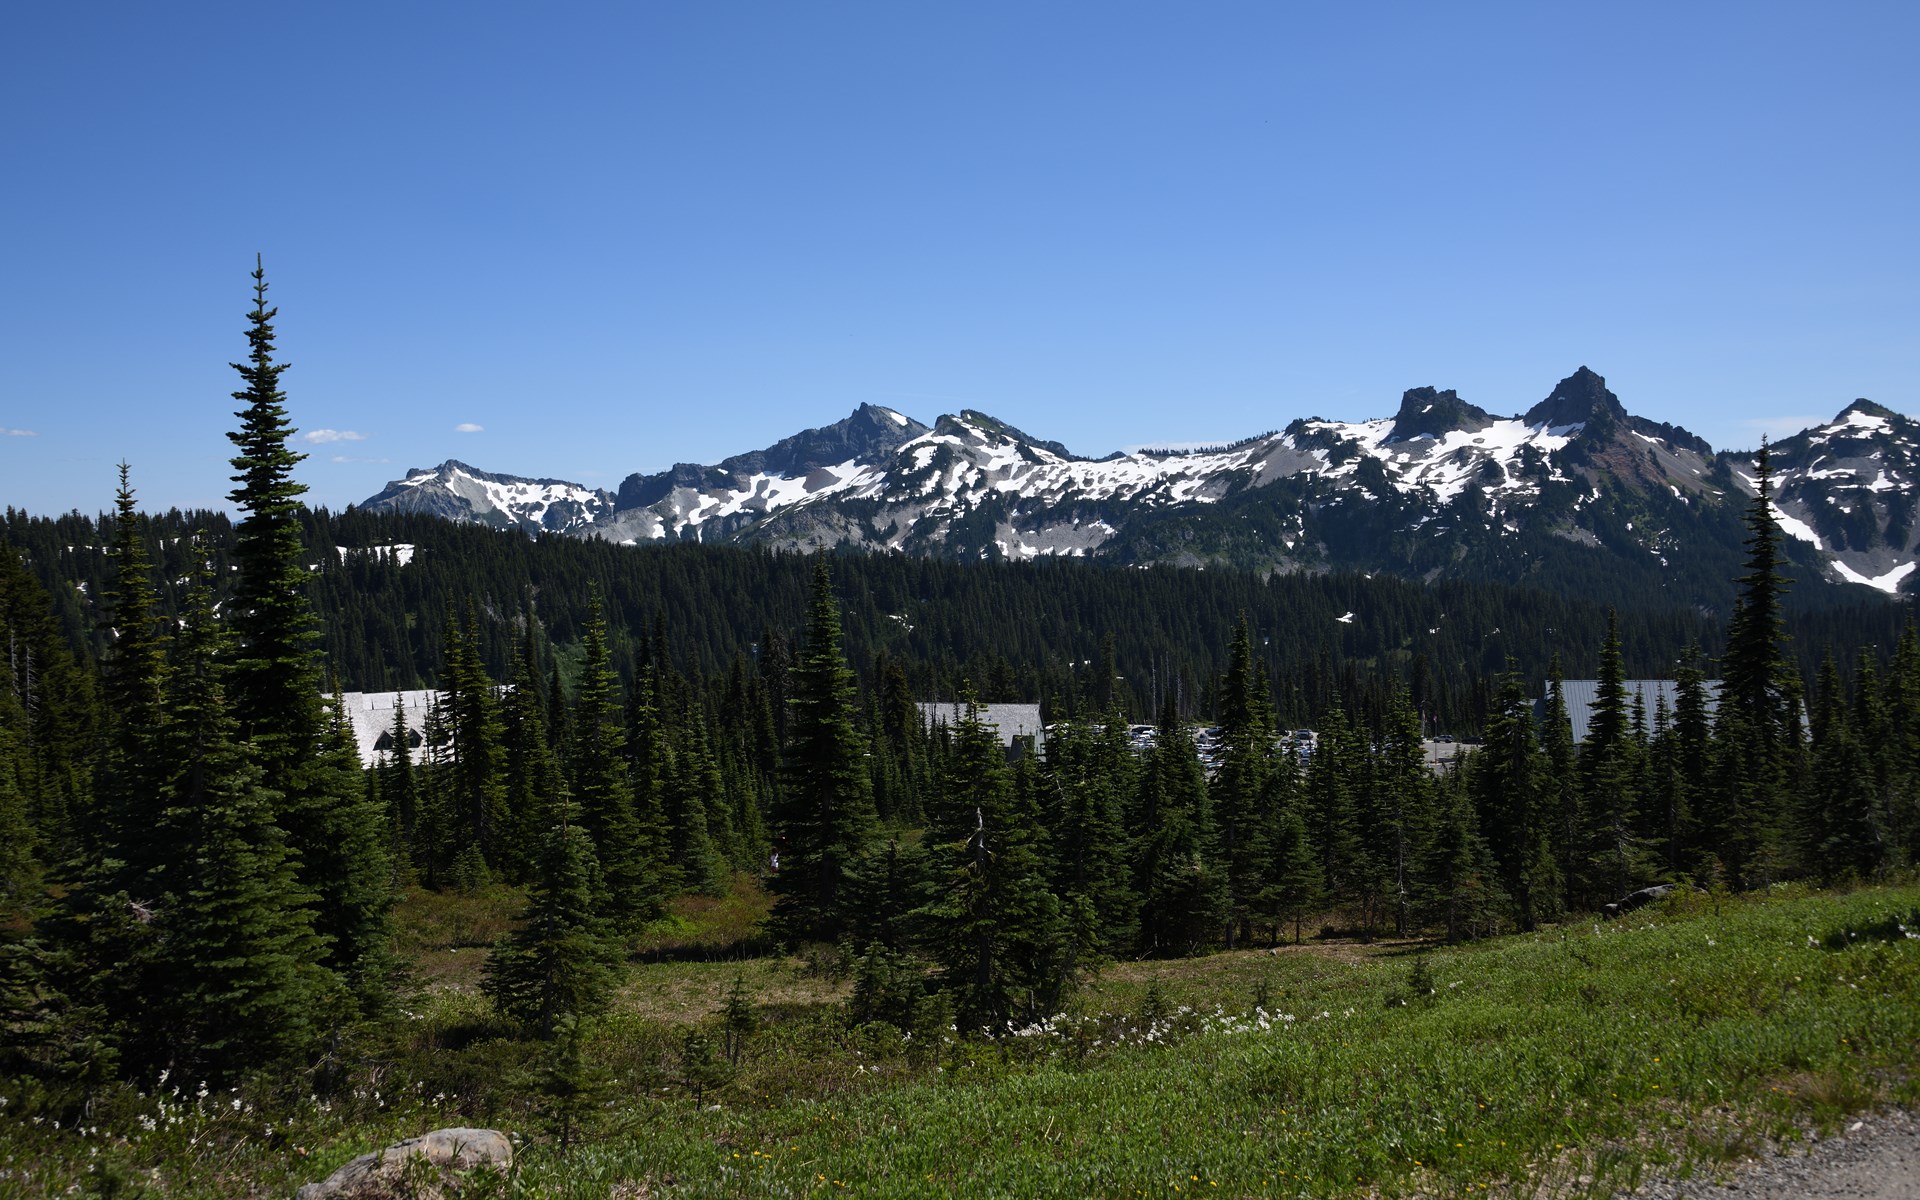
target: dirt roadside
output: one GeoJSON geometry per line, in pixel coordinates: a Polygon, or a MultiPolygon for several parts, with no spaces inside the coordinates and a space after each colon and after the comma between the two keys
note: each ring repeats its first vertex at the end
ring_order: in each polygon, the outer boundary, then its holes
{"type": "Polygon", "coordinates": [[[1779,1152],[1739,1164],[1715,1177],[1702,1176],[1680,1181],[1657,1180],[1632,1191],[1630,1200],[1920,1200],[1920,1114],[1896,1109],[1849,1119],[1834,1137],[1786,1146],[1779,1152]]]}

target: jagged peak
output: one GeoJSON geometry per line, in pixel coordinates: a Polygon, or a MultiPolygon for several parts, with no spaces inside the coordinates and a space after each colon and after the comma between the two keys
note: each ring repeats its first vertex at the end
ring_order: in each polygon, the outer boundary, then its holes
{"type": "Polygon", "coordinates": [[[1576,372],[1560,381],[1549,396],[1529,410],[1522,419],[1529,424],[1561,427],[1583,424],[1608,423],[1623,420],[1627,415],[1616,396],[1607,388],[1605,378],[1582,364],[1576,372]]]}
{"type": "Polygon", "coordinates": [[[428,479],[444,479],[458,473],[483,482],[527,483],[550,487],[561,486],[577,488],[587,492],[599,490],[571,480],[543,477],[529,477],[487,471],[457,459],[451,458],[432,468],[410,468],[400,480],[392,481],[389,486],[424,482],[428,479]]]}
{"type": "Polygon", "coordinates": [[[1005,439],[1047,451],[1063,459],[1078,459],[1059,441],[1039,439],[1010,424],[981,411],[972,409],[963,409],[958,415],[943,415],[936,421],[934,432],[952,436],[965,437],[968,430],[976,434],[1005,439]]]}
{"type": "Polygon", "coordinates": [[[456,470],[472,473],[480,470],[460,460],[449,458],[436,466],[424,468],[409,468],[405,474],[405,478],[411,478],[422,475],[440,475],[449,474],[456,470]]]}
{"type": "Polygon", "coordinates": [[[1851,413],[1860,413],[1871,416],[1889,419],[1906,419],[1903,415],[1885,406],[1865,398],[1857,398],[1838,413],[1835,418],[1836,422],[1844,421],[1851,413]]]}
{"type": "Polygon", "coordinates": [[[1386,439],[1389,443],[1419,437],[1438,437],[1457,430],[1477,431],[1490,425],[1494,419],[1490,413],[1462,400],[1454,389],[1438,390],[1432,387],[1417,387],[1405,391],[1391,431],[1386,439]]]}

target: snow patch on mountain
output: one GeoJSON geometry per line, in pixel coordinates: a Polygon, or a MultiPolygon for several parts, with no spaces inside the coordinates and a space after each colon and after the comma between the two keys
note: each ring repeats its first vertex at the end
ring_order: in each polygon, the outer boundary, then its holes
{"type": "Polygon", "coordinates": [[[1836,558],[1832,564],[1836,572],[1849,582],[1865,585],[1890,594],[1899,594],[1899,584],[1912,573],[1919,564],[1907,562],[1881,575],[1870,577],[1855,571],[1844,562],[1836,558]]]}

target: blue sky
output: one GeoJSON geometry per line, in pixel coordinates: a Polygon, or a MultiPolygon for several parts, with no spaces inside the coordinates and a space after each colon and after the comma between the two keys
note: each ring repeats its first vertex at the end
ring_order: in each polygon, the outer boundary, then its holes
{"type": "Polygon", "coordinates": [[[1631,411],[1685,425],[1723,447],[1830,416],[1857,395],[1920,411],[1918,156],[1920,5],[1894,4],[968,4],[11,4],[0,19],[0,502],[41,512],[105,509],[122,456],[148,506],[224,505],[232,402],[254,253],[266,256],[295,423],[336,439],[305,444],[311,500],[340,507],[409,469],[455,456],[487,469],[615,486],[625,474],[754,448],[872,401],[923,419],[973,406],[1082,452],[1247,436],[1309,414],[1352,419],[1390,414],[1407,386],[1447,386],[1496,413],[1522,411],[1583,362],[1604,374],[1631,411]]]}

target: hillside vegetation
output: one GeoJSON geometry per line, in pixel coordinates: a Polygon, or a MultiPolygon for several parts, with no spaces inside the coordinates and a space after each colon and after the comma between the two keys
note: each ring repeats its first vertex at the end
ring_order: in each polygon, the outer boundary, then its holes
{"type": "MultiPolygon", "coordinates": [[[[1825,894],[1784,887],[1745,897],[1693,895],[1604,924],[1579,923],[1457,948],[1329,943],[1115,967],[1060,1016],[991,1043],[849,1021],[839,984],[791,958],[644,964],[580,1049],[589,1104],[574,1105],[568,1152],[557,1145],[568,1102],[553,1084],[554,1055],[504,1035],[457,974],[428,987],[403,1040],[365,1048],[365,1074],[353,1092],[322,1102],[247,1086],[203,1093],[197,1080],[165,1079],[105,1095],[80,1129],[51,1127],[16,1093],[0,1111],[0,1196],[148,1194],[187,1197],[282,1194],[355,1155],[430,1127],[471,1122],[507,1128],[520,1139],[519,1168],[490,1193],[515,1196],[994,1195],[1467,1195],[1481,1191],[1603,1196],[1649,1172],[1711,1171],[1761,1146],[1885,1101],[1920,1102],[1920,886],[1825,894]],[[736,978],[753,998],[753,1027],[728,1063],[723,1001],[736,978]]],[[[421,972],[491,934],[487,900],[417,896],[401,908],[421,972]]],[[[740,913],[706,906],[658,926],[652,946],[684,954],[738,932],[740,913]]]]}

